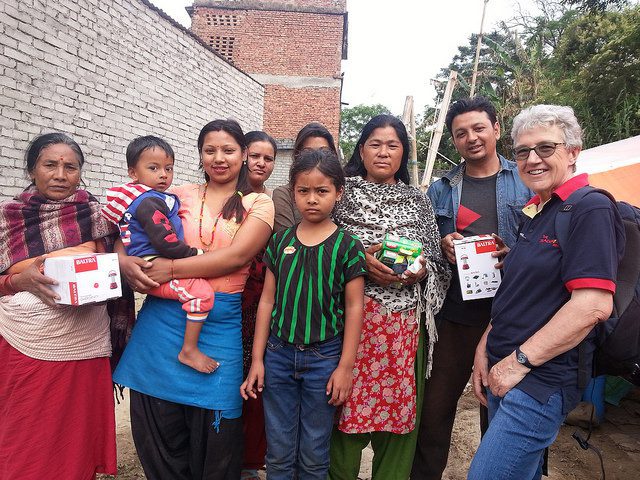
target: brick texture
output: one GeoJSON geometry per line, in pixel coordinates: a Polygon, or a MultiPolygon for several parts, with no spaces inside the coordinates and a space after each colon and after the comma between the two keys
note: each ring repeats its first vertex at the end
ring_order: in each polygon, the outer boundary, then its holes
{"type": "Polygon", "coordinates": [[[267,186],[272,189],[278,186],[288,184],[289,172],[292,159],[292,149],[279,148],[274,169],[269,179],[266,183],[267,186]]]}
{"type": "Polygon", "coordinates": [[[318,121],[326,125],[337,140],[340,120],[341,64],[346,4],[345,0],[271,0],[258,2],[251,0],[195,0],[190,12],[192,20],[192,31],[240,69],[258,77],[265,85],[264,129],[277,140],[292,140],[301,127],[310,121],[318,121]]]}
{"type": "Polygon", "coordinates": [[[233,40],[232,54],[227,55],[233,63],[248,72],[292,76],[330,77],[340,74],[340,63],[342,52],[342,41],[343,19],[341,15],[252,10],[228,10],[197,7],[192,18],[192,31],[206,43],[214,47],[217,36],[233,40]]]}
{"type": "Polygon", "coordinates": [[[126,180],[125,148],[129,141],[137,135],[153,134],[163,137],[173,146],[176,154],[176,185],[200,180],[196,142],[200,128],[213,118],[236,118],[245,130],[261,129],[263,124],[264,87],[205,47],[194,37],[144,0],[58,0],[54,2],[28,1],[0,2],[0,201],[20,192],[28,183],[24,170],[24,153],[29,141],[41,132],[62,131],[70,134],[81,146],[87,160],[82,176],[90,191],[102,198],[105,188],[126,180]]]}
{"type": "Polygon", "coordinates": [[[321,121],[329,130],[337,142],[339,127],[339,116],[335,116],[335,106],[340,104],[340,89],[310,88],[293,89],[277,85],[267,85],[265,93],[265,107],[264,129],[276,138],[286,138],[292,131],[294,135],[306,124],[313,121],[321,121]],[[290,115],[295,110],[295,116],[290,115]]]}

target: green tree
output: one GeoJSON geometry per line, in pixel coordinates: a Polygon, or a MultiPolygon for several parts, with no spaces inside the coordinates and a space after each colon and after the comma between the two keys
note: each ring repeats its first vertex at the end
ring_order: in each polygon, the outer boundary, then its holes
{"type": "Polygon", "coordinates": [[[563,3],[573,6],[583,11],[594,13],[602,12],[611,8],[619,8],[629,5],[629,0],[563,0],[563,3]]]}
{"type": "MultiPolygon", "coordinates": [[[[536,0],[537,13],[533,15],[520,12],[512,19],[501,24],[483,39],[478,72],[477,93],[487,96],[495,104],[503,133],[497,149],[502,153],[509,152],[511,148],[509,135],[512,119],[521,109],[536,103],[549,103],[569,105],[573,107],[586,133],[585,146],[589,147],[640,134],[640,6],[617,9],[612,8],[599,12],[568,8],[566,0],[536,0]]],[[[453,95],[453,100],[469,94],[468,82],[473,68],[473,54],[477,38],[474,34],[453,59],[448,68],[442,70],[441,78],[447,78],[451,68],[459,72],[460,83],[453,95]]],[[[439,151],[451,158],[457,158],[446,133],[439,151]]],[[[606,2],[610,8],[615,2],[606,2]]]]}
{"type": "MultiPolygon", "coordinates": [[[[500,30],[496,29],[484,35],[479,58],[476,94],[486,96],[496,107],[500,124],[505,128],[505,119],[511,111],[517,109],[527,96],[523,94],[522,82],[531,82],[538,77],[530,74],[530,69],[524,69],[520,55],[527,50],[518,46],[519,39],[508,30],[505,25],[501,25],[500,30]],[[520,96],[520,100],[515,101],[520,96]]],[[[452,101],[469,96],[477,39],[477,35],[472,33],[466,45],[458,47],[458,52],[447,68],[443,68],[437,78],[442,81],[436,85],[438,99],[442,98],[450,70],[458,71],[458,83],[452,95],[452,101]]],[[[449,132],[445,129],[438,151],[439,154],[455,162],[459,162],[460,158],[453,145],[449,132]]],[[[510,144],[505,134],[498,145],[499,152],[506,152],[510,144]]],[[[439,156],[441,162],[435,168],[446,168],[451,165],[439,156]]],[[[424,118],[429,117],[425,111],[424,118]]]]}
{"type": "Polygon", "coordinates": [[[585,129],[585,145],[589,147],[640,134],[640,6],[619,11],[608,11],[581,16],[570,25],[555,52],[551,67],[554,75],[558,80],[546,94],[545,100],[573,106],[585,129]]]}
{"type": "Polygon", "coordinates": [[[341,126],[340,139],[339,143],[346,161],[348,161],[352,154],[363,128],[370,119],[375,116],[381,114],[391,114],[390,110],[386,106],[379,104],[373,105],[359,105],[341,110],[341,126]]]}
{"type": "MultiPolygon", "coordinates": [[[[488,88],[498,91],[508,85],[511,73],[498,68],[494,52],[489,43],[503,46],[506,50],[511,49],[511,55],[515,54],[515,47],[512,42],[510,36],[501,31],[493,30],[483,36],[479,59],[479,64],[477,81],[478,91],[488,88]]],[[[436,79],[442,81],[435,86],[439,96],[443,95],[450,70],[458,71],[458,86],[453,94],[452,100],[468,96],[470,91],[470,84],[473,71],[478,34],[472,34],[469,38],[468,43],[458,47],[458,52],[447,67],[442,69],[436,79]]]]}

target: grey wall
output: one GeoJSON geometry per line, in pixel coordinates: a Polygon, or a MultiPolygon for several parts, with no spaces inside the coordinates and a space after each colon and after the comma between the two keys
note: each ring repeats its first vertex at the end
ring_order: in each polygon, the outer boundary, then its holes
{"type": "Polygon", "coordinates": [[[24,152],[30,140],[41,132],[62,131],[70,134],[81,146],[87,160],[82,176],[90,191],[103,199],[104,188],[126,180],[125,148],[129,141],[137,135],[152,134],[164,137],[176,151],[176,185],[199,180],[196,140],[200,128],[211,119],[232,117],[239,121],[245,131],[262,128],[265,87],[209,50],[188,32],[143,0],[0,0],[0,200],[6,199],[21,191],[28,183],[24,174],[24,152]]]}

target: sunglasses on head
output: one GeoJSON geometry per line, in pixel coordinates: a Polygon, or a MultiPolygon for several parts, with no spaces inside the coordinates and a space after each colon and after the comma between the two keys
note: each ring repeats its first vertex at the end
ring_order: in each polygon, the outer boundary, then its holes
{"type": "Polygon", "coordinates": [[[531,151],[535,151],[536,155],[540,158],[547,158],[554,154],[558,145],[565,145],[564,142],[544,142],[532,147],[519,147],[514,149],[514,156],[517,161],[524,161],[528,159],[531,151]]]}

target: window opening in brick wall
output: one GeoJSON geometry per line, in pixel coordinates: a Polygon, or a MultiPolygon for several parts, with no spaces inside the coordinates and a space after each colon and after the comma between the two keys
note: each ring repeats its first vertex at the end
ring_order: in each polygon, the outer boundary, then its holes
{"type": "Polygon", "coordinates": [[[237,26],[239,23],[239,19],[237,15],[229,15],[209,14],[205,14],[207,25],[214,26],[237,26]]]}
{"type": "Polygon", "coordinates": [[[233,59],[233,50],[235,41],[235,37],[223,36],[216,36],[210,35],[208,44],[217,52],[231,62],[233,59]]]}

